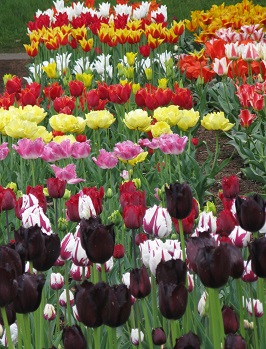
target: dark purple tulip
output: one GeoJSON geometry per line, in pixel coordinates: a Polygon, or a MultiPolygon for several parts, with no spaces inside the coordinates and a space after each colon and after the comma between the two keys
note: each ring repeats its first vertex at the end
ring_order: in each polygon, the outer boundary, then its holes
{"type": "Polygon", "coordinates": [[[44,246],[44,241],[43,234],[41,230],[41,228],[36,225],[29,228],[25,228],[21,226],[18,230],[16,230],[14,234],[16,245],[16,250],[22,258],[26,261],[31,261],[35,258],[39,257],[43,250],[44,246]]]}
{"type": "Polygon", "coordinates": [[[208,232],[204,233],[201,233],[201,237],[192,237],[188,239],[186,251],[189,268],[193,270],[196,274],[197,272],[196,257],[199,250],[201,248],[209,246],[212,247],[216,247],[217,245],[216,241],[212,238],[210,236],[208,232]]]}
{"type": "Polygon", "coordinates": [[[200,338],[195,334],[191,331],[190,332],[177,339],[176,338],[176,343],[173,349],[200,349],[200,338]]]}
{"type": "Polygon", "coordinates": [[[193,197],[192,192],[190,186],[186,183],[181,184],[179,183],[169,184],[169,189],[167,186],[165,187],[166,201],[167,209],[171,217],[178,219],[183,219],[187,217],[190,213],[192,209],[192,203],[193,197]]]}
{"type": "Polygon", "coordinates": [[[223,245],[217,246],[219,247],[207,246],[199,249],[196,258],[196,263],[197,273],[201,281],[205,287],[218,288],[226,284],[230,275],[231,270],[230,255],[229,250],[223,245]]]}
{"type": "Polygon", "coordinates": [[[101,219],[98,217],[94,218],[90,217],[89,220],[83,219],[80,222],[80,230],[81,246],[85,249],[87,256],[92,263],[100,263],[102,264],[109,260],[112,256],[114,251],[115,239],[115,235],[113,225],[114,224],[106,225],[101,224],[101,219]]]}
{"type": "Polygon", "coordinates": [[[152,336],[153,344],[156,345],[162,345],[166,343],[166,336],[164,331],[162,327],[159,327],[152,330],[152,336]]]}
{"type": "Polygon", "coordinates": [[[108,291],[106,299],[106,302],[102,308],[102,314],[103,324],[112,327],[116,327],[120,326],[125,323],[128,319],[130,315],[131,309],[131,295],[129,290],[126,285],[120,284],[122,285],[116,285],[108,287],[108,291]]]}
{"type": "Polygon", "coordinates": [[[249,249],[251,261],[251,267],[253,272],[259,277],[265,278],[266,276],[266,237],[261,237],[249,243],[249,249]]]}
{"type": "Polygon", "coordinates": [[[34,268],[39,271],[46,271],[52,267],[58,258],[60,254],[61,244],[59,236],[57,234],[53,234],[49,235],[42,233],[44,240],[44,244],[42,252],[39,256],[33,259],[32,262],[34,268]]]}
{"type": "Polygon", "coordinates": [[[10,303],[14,300],[17,294],[18,290],[18,283],[16,279],[14,277],[11,269],[10,269],[7,264],[6,267],[0,267],[0,281],[1,279],[0,286],[0,307],[4,307],[10,303]]]}
{"type": "Polygon", "coordinates": [[[222,315],[224,327],[225,334],[231,333],[235,333],[238,331],[239,327],[239,321],[237,316],[236,313],[233,308],[228,306],[224,305],[222,309],[222,315]]]}
{"type": "Polygon", "coordinates": [[[78,325],[74,325],[72,326],[68,326],[63,329],[62,335],[62,339],[64,347],[64,349],[74,349],[72,348],[79,349],[86,349],[87,347],[86,339],[85,338],[80,327],[78,325]]]}
{"type": "Polygon", "coordinates": [[[247,349],[247,345],[245,341],[242,337],[241,335],[235,334],[228,334],[226,337],[224,345],[224,349],[247,349]]]}
{"type": "Polygon", "coordinates": [[[183,283],[176,285],[171,283],[169,284],[165,284],[161,281],[159,284],[159,295],[158,293],[159,301],[159,308],[163,316],[168,319],[178,319],[182,317],[185,312],[187,304],[188,295],[188,291],[183,283]]]}
{"type": "Polygon", "coordinates": [[[151,285],[149,276],[146,268],[143,264],[142,267],[133,269],[130,272],[130,290],[132,295],[136,298],[143,298],[150,294],[151,290],[151,285]]]}
{"type": "Polygon", "coordinates": [[[227,244],[227,243],[223,245],[228,249],[230,257],[230,261],[231,267],[230,276],[234,278],[235,279],[239,278],[243,275],[244,269],[244,263],[241,251],[237,246],[231,244],[227,244]]]}
{"type": "Polygon", "coordinates": [[[254,194],[244,199],[238,196],[235,201],[237,218],[240,226],[245,230],[252,232],[257,232],[262,228],[265,223],[265,202],[263,198],[258,194],[254,194]]]}
{"type": "Polygon", "coordinates": [[[161,260],[156,269],[156,281],[158,285],[161,281],[164,283],[169,283],[178,284],[182,282],[185,283],[186,279],[187,271],[187,267],[185,262],[184,262],[180,259],[171,259],[167,261],[165,261],[161,260]]]}
{"type": "Polygon", "coordinates": [[[16,278],[23,273],[23,269],[22,262],[20,256],[17,251],[12,247],[14,246],[11,247],[3,245],[4,246],[0,246],[0,266],[4,267],[5,268],[8,264],[8,268],[12,273],[13,277],[16,278]]]}
{"type": "Polygon", "coordinates": [[[98,327],[103,324],[102,313],[103,308],[106,301],[106,298],[108,294],[108,286],[105,282],[100,282],[94,285],[93,283],[86,281],[81,284],[82,285],[77,285],[77,290],[75,293],[75,301],[80,321],[87,327],[98,327]]]}
{"type": "Polygon", "coordinates": [[[25,314],[37,310],[40,304],[41,300],[42,291],[45,281],[45,276],[41,274],[37,275],[25,273],[18,277],[18,292],[16,297],[13,302],[16,313],[25,314]]]}
{"type": "MultiPolygon", "coordinates": [[[[11,303],[5,306],[7,317],[8,323],[9,325],[13,324],[16,320],[16,312],[15,312],[13,303],[11,303]]],[[[0,323],[3,327],[4,325],[4,324],[1,313],[0,314],[0,323]]]]}

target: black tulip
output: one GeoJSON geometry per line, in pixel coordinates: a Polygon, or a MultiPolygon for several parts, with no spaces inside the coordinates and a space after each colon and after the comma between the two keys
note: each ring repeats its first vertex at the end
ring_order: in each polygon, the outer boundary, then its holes
{"type": "Polygon", "coordinates": [[[224,348],[225,349],[247,349],[247,345],[245,341],[242,337],[241,335],[235,334],[228,334],[225,339],[224,348]]]}
{"type": "Polygon", "coordinates": [[[222,315],[224,327],[224,330],[225,334],[234,333],[235,333],[238,331],[239,327],[239,321],[236,313],[233,308],[228,306],[224,305],[222,309],[222,315]]]}
{"type": "Polygon", "coordinates": [[[170,283],[171,284],[165,284],[161,281],[159,284],[159,291],[158,295],[159,299],[159,308],[161,313],[165,318],[170,319],[178,319],[182,317],[186,309],[188,296],[188,292],[183,282],[178,285],[170,283]]]}
{"type": "Polygon", "coordinates": [[[33,267],[37,270],[40,271],[46,271],[50,269],[54,264],[58,258],[60,254],[61,246],[60,238],[57,234],[53,234],[49,235],[42,233],[44,241],[43,249],[40,255],[32,260],[33,267]]]}
{"type": "Polygon", "coordinates": [[[77,285],[77,289],[75,293],[75,301],[80,321],[87,327],[100,327],[103,323],[102,314],[102,310],[106,301],[106,298],[108,294],[108,286],[105,282],[100,282],[96,284],[86,281],[81,284],[82,285],[77,285]]]}
{"type": "Polygon", "coordinates": [[[10,270],[14,278],[16,278],[23,273],[23,267],[22,262],[20,256],[16,250],[15,249],[8,246],[2,245],[4,246],[0,246],[0,266],[5,268],[8,264],[8,270],[10,270]]]}
{"type": "MultiPolygon", "coordinates": [[[[11,303],[5,306],[7,317],[8,323],[9,325],[13,324],[16,320],[16,314],[13,303],[11,303]]],[[[3,319],[2,317],[1,312],[0,315],[0,323],[3,327],[4,325],[3,319]]]]}
{"type": "Polygon", "coordinates": [[[85,349],[87,348],[87,344],[85,338],[81,329],[78,325],[74,325],[72,326],[68,326],[63,329],[62,335],[62,339],[64,347],[64,349],[74,349],[72,348],[79,349],[85,349]]]}
{"type": "Polygon", "coordinates": [[[177,339],[176,338],[176,343],[173,349],[200,349],[200,338],[195,334],[191,331],[190,332],[177,339]]]}
{"type": "Polygon", "coordinates": [[[235,201],[237,218],[240,226],[244,229],[251,232],[257,232],[262,228],[265,223],[265,202],[262,197],[258,194],[254,194],[244,199],[238,196],[235,201]]]}
{"type": "Polygon", "coordinates": [[[150,294],[151,290],[151,285],[149,276],[146,268],[143,264],[142,267],[133,269],[130,272],[130,290],[132,295],[136,298],[143,298],[150,294]]]}
{"type": "Polygon", "coordinates": [[[157,265],[156,272],[156,281],[158,285],[161,281],[164,283],[169,283],[178,284],[182,282],[185,283],[186,279],[187,271],[187,267],[185,262],[184,262],[180,259],[171,259],[167,261],[160,260],[162,261],[157,265]]]}
{"type": "Polygon", "coordinates": [[[251,267],[254,273],[259,277],[265,278],[266,276],[266,237],[260,237],[249,244],[249,248],[251,263],[251,267]]]}
{"type": "Polygon", "coordinates": [[[86,252],[87,256],[92,263],[100,263],[102,264],[109,260],[113,256],[115,241],[115,237],[113,225],[114,224],[106,225],[101,224],[101,219],[98,217],[94,218],[90,217],[89,220],[83,219],[80,222],[80,230],[81,244],[86,252]]]}
{"type": "Polygon", "coordinates": [[[196,258],[195,262],[196,262],[197,273],[201,281],[205,287],[218,288],[226,284],[230,275],[231,270],[230,255],[229,250],[223,245],[217,246],[219,247],[207,246],[199,249],[196,258]]]}
{"type": "Polygon", "coordinates": [[[39,306],[41,301],[42,291],[45,281],[45,276],[41,274],[37,275],[27,273],[23,273],[25,274],[18,276],[18,290],[17,295],[13,302],[14,304],[14,308],[17,313],[24,314],[37,310],[39,306]]]}
{"type": "Polygon", "coordinates": [[[192,203],[193,197],[192,192],[190,186],[186,183],[181,184],[179,183],[169,184],[169,189],[167,186],[165,187],[166,201],[167,209],[171,217],[178,219],[183,219],[187,217],[190,213],[192,209],[192,203]]]}
{"type": "Polygon", "coordinates": [[[4,307],[10,303],[14,300],[17,294],[18,290],[18,283],[16,279],[14,277],[12,271],[7,265],[4,269],[4,267],[0,267],[0,281],[1,279],[0,286],[0,307],[4,307]]]}
{"type": "Polygon", "coordinates": [[[16,251],[22,256],[25,261],[31,261],[35,258],[39,257],[41,254],[43,250],[44,246],[44,241],[43,234],[41,230],[41,228],[36,225],[29,228],[25,228],[21,226],[18,230],[16,230],[14,234],[15,238],[16,246],[16,251]]]}
{"type": "Polygon", "coordinates": [[[126,285],[120,284],[122,285],[118,285],[110,286],[109,285],[107,294],[106,301],[102,309],[102,314],[103,324],[112,327],[116,327],[120,326],[125,323],[128,319],[130,315],[131,309],[131,295],[129,290],[126,285]]]}
{"type": "Polygon", "coordinates": [[[244,269],[244,263],[241,251],[237,246],[231,244],[227,244],[227,243],[223,245],[228,249],[230,257],[230,266],[231,264],[230,276],[234,278],[235,279],[239,278],[243,275],[244,269]]]}
{"type": "Polygon", "coordinates": [[[162,345],[166,343],[166,335],[162,327],[159,327],[152,330],[152,340],[154,345],[162,345]]]}

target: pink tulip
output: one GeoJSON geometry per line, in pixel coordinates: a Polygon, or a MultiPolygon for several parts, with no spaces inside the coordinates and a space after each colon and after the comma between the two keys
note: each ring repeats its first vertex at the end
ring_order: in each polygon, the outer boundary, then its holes
{"type": "Polygon", "coordinates": [[[83,181],[84,182],[85,180],[81,178],[77,178],[76,170],[76,166],[73,164],[68,164],[66,167],[62,168],[52,165],[51,166],[55,174],[56,178],[58,178],[62,180],[66,180],[68,184],[75,184],[83,181]]]}
{"type": "Polygon", "coordinates": [[[41,156],[42,159],[47,162],[52,162],[68,158],[72,156],[72,154],[73,142],[72,144],[68,138],[67,140],[65,140],[60,143],[53,142],[53,141],[47,144],[44,148],[43,154],[41,156]]]}
{"type": "Polygon", "coordinates": [[[40,158],[42,154],[45,146],[45,144],[42,139],[43,138],[38,138],[34,140],[29,140],[31,139],[23,138],[25,139],[20,139],[16,145],[13,144],[12,147],[23,159],[35,159],[40,158]]]}
{"type": "Polygon", "coordinates": [[[87,158],[91,151],[90,142],[90,140],[85,141],[87,142],[76,142],[72,144],[72,151],[71,156],[76,159],[87,158]]]}
{"type": "Polygon", "coordinates": [[[138,142],[141,147],[147,147],[151,149],[155,149],[159,148],[159,142],[158,138],[153,138],[150,142],[150,140],[146,138],[147,139],[140,139],[139,142],[138,142]]]}
{"type": "Polygon", "coordinates": [[[132,141],[128,140],[127,141],[121,142],[115,144],[114,153],[117,157],[125,161],[130,160],[134,158],[140,154],[143,150],[142,149],[139,145],[134,144],[132,141]]]}
{"type": "Polygon", "coordinates": [[[159,142],[161,151],[166,154],[170,154],[177,155],[181,154],[184,150],[187,142],[188,140],[187,136],[180,137],[179,135],[175,134],[164,134],[159,137],[159,142]]]}
{"type": "Polygon", "coordinates": [[[102,168],[103,169],[109,169],[113,168],[117,165],[118,161],[118,160],[114,153],[112,152],[107,152],[106,150],[102,149],[100,149],[100,152],[97,159],[94,157],[92,157],[92,159],[98,167],[102,168]]]}
{"type": "Polygon", "coordinates": [[[0,145],[0,160],[4,160],[7,156],[9,152],[8,144],[9,143],[6,142],[2,143],[2,145],[0,145]]]}

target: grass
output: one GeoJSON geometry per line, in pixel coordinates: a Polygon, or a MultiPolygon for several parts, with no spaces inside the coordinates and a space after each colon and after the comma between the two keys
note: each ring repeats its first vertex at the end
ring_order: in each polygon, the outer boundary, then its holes
{"type": "MultiPolygon", "coordinates": [[[[29,42],[27,35],[26,36],[27,31],[26,24],[34,18],[34,14],[38,9],[43,11],[53,5],[53,0],[0,0],[0,21],[1,25],[0,38],[0,53],[9,52],[24,52],[23,44],[29,42]]],[[[161,0],[161,3],[167,5],[169,19],[175,18],[180,19],[190,18],[191,11],[198,10],[208,10],[212,5],[214,1],[208,0],[161,0]]],[[[225,3],[225,5],[235,4],[241,1],[233,0],[215,0],[215,4],[218,5],[225,3]]],[[[265,0],[254,0],[253,3],[260,5],[265,5],[265,0]]],[[[104,1],[96,0],[96,5],[104,1]]],[[[114,4],[116,0],[111,0],[110,3],[114,4]]],[[[69,0],[68,4],[72,2],[69,0]]]]}

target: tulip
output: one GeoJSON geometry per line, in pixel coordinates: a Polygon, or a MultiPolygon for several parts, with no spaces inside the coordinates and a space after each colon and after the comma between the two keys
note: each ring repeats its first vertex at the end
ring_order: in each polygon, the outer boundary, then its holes
{"type": "Polygon", "coordinates": [[[179,111],[179,116],[177,122],[177,127],[183,131],[186,131],[196,125],[200,117],[199,113],[198,111],[194,111],[193,107],[192,109],[188,110],[184,109],[179,111]]]}
{"type": "Polygon", "coordinates": [[[173,259],[166,261],[162,261],[157,265],[156,272],[156,281],[158,285],[161,281],[165,284],[170,283],[176,284],[176,285],[180,283],[185,283],[187,274],[187,268],[185,263],[180,259],[173,259]]]}
{"type": "Polygon", "coordinates": [[[109,169],[113,168],[117,165],[118,161],[118,159],[113,152],[107,152],[106,150],[102,149],[101,148],[97,160],[96,157],[92,157],[92,159],[97,166],[103,169],[109,169]]]}
{"type": "Polygon", "coordinates": [[[7,156],[9,153],[8,143],[7,142],[3,142],[0,146],[0,161],[4,160],[7,156]]]}
{"type": "Polygon", "coordinates": [[[72,326],[68,326],[64,328],[62,334],[62,338],[63,344],[65,349],[74,349],[72,348],[79,349],[86,349],[87,347],[86,339],[85,338],[80,327],[78,325],[74,325],[72,326]]]}
{"type": "Polygon", "coordinates": [[[54,306],[51,304],[46,304],[43,311],[43,316],[45,320],[50,321],[54,320],[56,316],[56,314],[54,306]]]}
{"type": "Polygon", "coordinates": [[[17,144],[18,145],[13,144],[12,147],[23,159],[35,159],[39,158],[42,154],[44,149],[45,144],[41,138],[38,138],[34,140],[29,140],[31,139],[23,138],[25,139],[20,139],[17,144]]]}
{"type": "Polygon", "coordinates": [[[130,272],[130,290],[132,295],[136,298],[143,298],[150,294],[151,290],[151,285],[148,273],[146,268],[144,264],[142,267],[133,269],[130,272]]]}
{"type": "Polygon", "coordinates": [[[214,61],[213,65],[213,69],[219,76],[223,76],[227,75],[228,71],[228,63],[226,57],[222,57],[221,59],[215,58],[214,61]]]}
{"type": "Polygon", "coordinates": [[[177,183],[173,183],[175,184],[170,184],[168,188],[166,185],[165,189],[167,209],[170,215],[175,218],[178,219],[183,219],[187,217],[191,211],[192,209],[192,198],[193,200],[192,192],[188,184],[186,183],[181,184],[177,183]]]}
{"type": "Polygon", "coordinates": [[[9,188],[4,188],[0,186],[0,213],[3,211],[11,210],[11,209],[15,208],[16,198],[16,196],[13,190],[9,188]]]}
{"type": "Polygon", "coordinates": [[[17,295],[18,291],[18,283],[14,276],[12,272],[12,270],[7,267],[2,267],[1,265],[0,270],[1,283],[0,290],[0,306],[1,308],[7,305],[13,301],[17,295]]]}
{"type": "Polygon", "coordinates": [[[84,276],[85,279],[89,279],[90,277],[90,267],[86,267],[78,266],[73,263],[71,266],[70,271],[70,276],[73,280],[78,281],[82,281],[84,276]]]}
{"type": "Polygon", "coordinates": [[[43,274],[35,275],[25,273],[18,277],[18,292],[16,297],[13,302],[14,302],[14,307],[16,312],[21,314],[25,314],[37,310],[40,304],[41,300],[42,291],[45,281],[45,277],[43,274]]]}
{"type": "Polygon", "coordinates": [[[239,117],[240,121],[240,125],[243,127],[248,128],[257,117],[257,115],[256,114],[252,114],[248,109],[241,109],[240,112],[239,117]]]}
{"type": "Polygon", "coordinates": [[[224,113],[225,112],[212,112],[214,113],[209,113],[205,115],[201,121],[201,124],[205,129],[210,130],[217,130],[228,131],[235,125],[231,123],[230,123],[228,119],[225,118],[224,113]]]}
{"type": "Polygon", "coordinates": [[[225,334],[231,333],[235,333],[238,331],[239,327],[239,321],[237,315],[232,307],[231,307],[224,305],[222,309],[222,315],[224,327],[225,334]]]}
{"type": "Polygon", "coordinates": [[[64,285],[64,278],[62,274],[58,273],[51,273],[50,280],[50,286],[53,290],[57,290],[61,289],[64,285]]]}
{"type": "Polygon", "coordinates": [[[43,187],[42,185],[38,185],[34,187],[30,186],[27,186],[26,190],[26,194],[29,195],[29,194],[33,194],[38,200],[39,205],[40,205],[44,212],[45,213],[47,209],[47,203],[46,198],[43,192],[43,187]]]}
{"type": "Polygon", "coordinates": [[[64,237],[61,242],[60,256],[62,260],[69,260],[72,258],[72,254],[74,249],[75,243],[75,239],[73,234],[69,232],[64,237]]]}
{"type": "Polygon", "coordinates": [[[109,112],[110,111],[104,110],[100,110],[98,111],[93,111],[87,114],[85,114],[87,125],[90,128],[94,130],[99,129],[106,129],[110,127],[115,121],[114,115],[109,112]]]}
{"type": "Polygon", "coordinates": [[[90,262],[88,258],[87,257],[86,252],[81,245],[81,242],[79,237],[76,237],[75,240],[72,250],[72,254],[71,259],[72,257],[72,262],[77,266],[84,267],[88,265],[89,265],[90,262]]]}
{"type": "Polygon", "coordinates": [[[113,256],[115,259],[119,259],[123,258],[125,253],[125,249],[123,245],[121,244],[116,244],[114,247],[114,251],[113,256]]]}
{"type": "Polygon", "coordinates": [[[236,279],[241,277],[243,275],[244,269],[244,263],[241,251],[238,247],[230,244],[228,244],[227,243],[223,246],[227,248],[229,252],[230,260],[228,260],[228,264],[230,264],[230,276],[236,279]]]}
{"type": "Polygon", "coordinates": [[[186,310],[188,296],[188,292],[186,288],[183,283],[178,284],[178,285],[170,283],[165,284],[161,281],[159,284],[159,295],[158,293],[159,301],[159,308],[161,313],[164,317],[168,319],[172,319],[176,320],[181,318],[184,314],[186,310]]]}
{"type": "Polygon", "coordinates": [[[232,176],[222,178],[222,188],[224,197],[230,199],[236,198],[239,193],[240,189],[239,178],[233,175],[230,175],[232,176]]]}
{"type": "Polygon", "coordinates": [[[129,205],[123,209],[123,218],[125,226],[130,229],[137,229],[141,227],[143,223],[143,219],[147,208],[141,205],[129,205]]]}
{"type": "MultiPolygon", "coordinates": [[[[61,294],[59,298],[59,304],[63,307],[67,307],[67,292],[65,288],[61,294]]],[[[68,292],[69,294],[69,298],[70,306],[73,306],[75,302],[73,293],[69,290],[68,292]]]]}
{"type": "Polygon", "coordinates": [[[236,213],[239,224],[243,229],[251,232],[255,232],[261,229],[265,223],[265,202],[263,198],[258,194],[254,194],[244,199],[238,196],[235,201],[236,209],[236,213]]]}
{"type": "Polygon", "coordinates": [[[266,276],[266,237],[261,237],[257,239],[253,240],[249,246],[250,257],[251,261],[251,267],[253,272],[259,277],[265,278],[266,276]]]}
{"type": "Polygon", "coordinates": [[[206,292],[204,291],[201,296],[197,306],[197,309],[200,316],[203,317],[207,315],[208,311],[208,307],[207,298],[208,296],[206,292]]]}
{"type": "Polygon", "coordinates": [[[144,335],[143,332],[136,328],[137,329],[131,329],[131,333],[130,338],[131,342],[134,346],[138,346],[141,341],[142,343],[144,339],[144,335]]]}
{"type": "Polygon", "coordinates": [[[167,209],[154,205],[153,207],[146,210],[143,220],[143,228],[146,233],[152,235],[156,237],[162,238],[166,237],[171,234],[172,228],[172,222],[171,217],[167,210],[167,209]]]}
{"type": "Polygon", "coordinates": [[[263,315],[263,305],[259,299],[247,299],[246,302],[246,308],[250,316],[251,315],[252,316],[254,310],[255,317],[262,317],[263,315]]]}
{"type": "Polygon", "coordinates": [[[77,80],[73,80],[71,81],[70,81],[68,85],[69,85],[69,89],[71,96],[76,97],[77,97],[81,96],[84,90],[84,83],[81,81],[77,80]]]}
{"type": "Polygon", "coordinates": [[[62,168],[58,167],[54,165],[50,165],[53,170],[55,174],[56,178],[67,181],[67,183],[72,184],[76,184],[86,180],[79,178],[77,178],[76,169],[76,165],[72,164],[68,164],[66,167],[62,168]]]}
{"type": "Polygon", "coordinates": [[[116,143],[114,149],[114,153],[118,158],[123,160],[126,161],[134,158],[142,152],[143,152],[142,148],[138,145],[134,144],[132,141],[128,140],[127,141],[121,142],[116,143]]]}
{"type": "Polygon", "coordinates": [[[137,110],[130,111],[130,112],[125,114],[125,118],[123,121],[129,129],[133,130],[137,129],[142,132],[146,132],[149,131],[151,122],[151,117],[149,116],[148,115],[147,111],[145,111],[141,109],[135,109],[137,110]]]}
{"type": "Polygon", "coordinates": [[[200,349],[200,340],[198,336],[191,331],[190,332],[177,339],[176,338],[176,343],[173,349],[186,348],[196,349],[200,349]]]}
{"type": "Polygon", "coordinates": [[[62,180],[58,178],[49,178],[46,180],[48,193],[51,198],[56,198],[54,199],[62,198],[64,195],[66,187],[66,180],[62,180]]]}
{"type": "MultiPolygon", "coordinates": [[[[16,312],[15,312],[13,303],[11,303],[5,306],[5,308],[7,317],[7,321],[9,325],[12,325],[16,320],[16,312]]],[[[0,315],[0,337],[1,335],[1,325],[5,326],[4,325],[4,323],[1,312],[0,315]]]]}
{"type": "Polygon", "coordinates": [[[152,340],[154,345],[159,345],[161,346],[166,343],[166,335],[162,327],[159,327],[152,330],[152,340]]]}
{"type": "Polygon", "coordinates": [[[253,282],[258,280],[258,276],[252,271],[251,266],[251,260],[247,260],[249,261],[244,261],[244,271],[241,278],[244,282],[253,282]]]}
{"type": "Polygon", "coordinates": [[[248,348],[246,343],[242,336],[238,334],[233,334],[231,333],[226,336],[224,344],[224,349],[246,349],[248,348]]]}
{"type": "Polygon", "coordinates": [[[44,239],[43,235],[41,231],[41,228],[36,225],[28,228],[25,228],[21,226],[18,230],[15,230],[14,234],[16,245],[16,249],[20,255],[22,257],[27,261],[31,261],[35,259],[36,258],[38,258],[43,251],[44,247],[44,239]]]}
{"type": "Polygon", "coordinates": [[[87,256],[92,263],[104,263],[112,257],[114,249],[115,239],[113,224],[107,225],[102,225],[100,217],[94,218],[90,217],[87,221],[86,219],[82,219],[80,223],[80,230],[81,246],[85,249],[87,256]]]}

